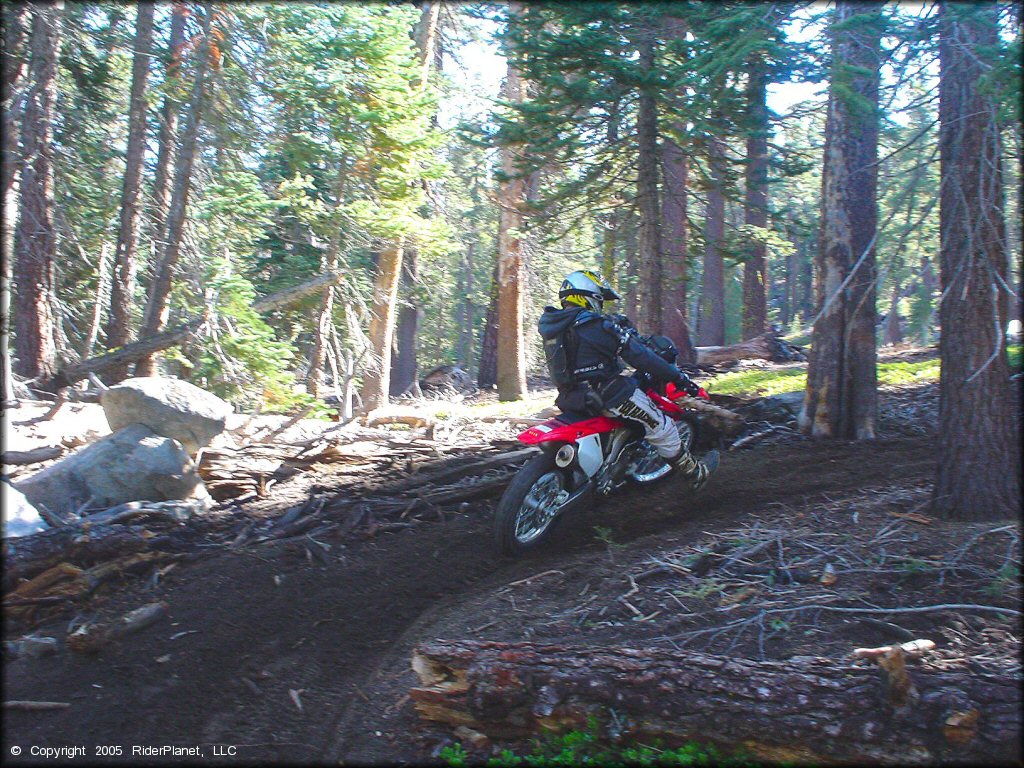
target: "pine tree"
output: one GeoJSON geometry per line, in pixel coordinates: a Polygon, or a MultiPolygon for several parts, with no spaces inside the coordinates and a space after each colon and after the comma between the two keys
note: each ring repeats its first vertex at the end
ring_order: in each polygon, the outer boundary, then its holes
{"type": "Polygon", "coordinates": [[[976,520],[1019,515],[1021,503],[1019,386],[1011,381],[1004,331],[1008,317],[1008,261],[1002,180],[1002,154],[998,105],[991,80],[985,81],[999,43],[996,5],[947,3],[940,5],[941,276],[943,295],[940,307],[940,382],[938,464],[933,500],[935,513],[950,519],[976,520]]]}
{"type": "Polygon", "coordinates": [[[54,302],[57,238],[54,205],[53,124],[61,34],[61,15],[57,5],[32,5],[30,48],[29,83],[21,131],[22,150],[24,160],[21,170],[21,191],[15,251],[16,290],[15,295],[16,371],[26,377],[47,379],[56,372],[56,354],[54,302]]]}
{"type": "Polygon", "coordinates": [[[864,439],[875,438],[877,415],[875,311],[877,196],[878,94],[883,18],[879,7],[871,3],[839,2],[832,25],[833,55],[822,189],[822,226],[816,278],[817,307],[804,404],[799,420],[802,431],[813,436],[864,439]]]}
{"type": "MultiPolygon", "coordinates": [[[[125,169],[121,201],[120,219],[114,259],[114,276],[110,298],[110,319],[106,330],[107,344],[111,348],[125,345],[131,338],[131,310],[135,297],[139,224],[141,217],[141,198],[143,175],[143,157],[146,135],[146,94],[154,26],[154,5],[144,1],[138,5],[128,124],[128,134],[125,169]]],[[[109,370],[107,376],[114,382],[127,376],[127,366],[109,370]]]]}
{"type": "Polygon", "coordinates": [[[20,166],[19,140],[20,126],[15,101],[24,86],[23,79],[27,61],[26,47],[30,25],[30,10],[28,4],[8,4],[3,7],[3,32],[0,62],[2,69],[2,103],[3,115],[2,138],[2,182],[0,193],[4,211],[0,244],[0,261],[3,265],[0,280],[0,356],[2,360],[2,392],[0,396],[3,408],[15,402],[10,349],[11,313],[11,290],[13,275],[15,232],[17,224],[19,200],[17,189],[20,166]]]}

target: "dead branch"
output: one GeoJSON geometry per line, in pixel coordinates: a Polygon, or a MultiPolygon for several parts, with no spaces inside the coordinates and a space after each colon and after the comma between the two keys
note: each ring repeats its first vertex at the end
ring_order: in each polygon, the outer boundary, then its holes
{"type": "Polygon", "coordinates": [[[58,458],[63,455],[65,448],[62,446],[47,446],[24,451],[3,451],[1,460],[3,465],[14,466],[23,466],[58,458]]]}
{"type": "Polygon", "coordinates": [[[256,442],[261,443],[268,443],[307,416],[316,405],[312,403],[303,408],[279,427],[270,432],[266,435],[258,439],[256,442]]]}
{"type": "Polygon", "coordinates": [[[69,708],[71,704],[67,702],[33,701],[25,700],[9,700],[3,702],[2,707],[8,710],[37,711],[41,711],[60,710],[69,708]]]}

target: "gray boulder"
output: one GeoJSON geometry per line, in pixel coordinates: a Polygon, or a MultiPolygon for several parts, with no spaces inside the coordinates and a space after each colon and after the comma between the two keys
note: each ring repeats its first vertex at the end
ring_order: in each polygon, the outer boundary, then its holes
{"type": "Polygon", "coordinates": [[[183,499],[198,499],[209,509],[210,496],[190,457],[175,440],[158,434],[142,424],[132,424],[92,444],[18,483],[17,487],[36,508],[42,506],[60,517],[71,514],[88,501],[90,507],[110,507],[132,501],[161,501],[183,499]]]}
{"type": "Polygon", "coordinates": [[[176,439],[192,456],[202,447],[209,445],[212,439],[224,431],[227,417],[232,411],[231,405],[215,395],[179,379],[159,377],[140,377],[127,380],[102,392],[101,403],[112,432],[134,423],[144,424],[157,434],[176,439]]]}

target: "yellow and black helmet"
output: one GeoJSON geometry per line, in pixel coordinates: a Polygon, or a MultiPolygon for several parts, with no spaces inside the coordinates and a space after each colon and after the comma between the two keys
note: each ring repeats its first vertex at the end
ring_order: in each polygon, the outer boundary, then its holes
{"type": "Polygon", "coordinates": [[[579,306],[597,312],[601,312],[604,301],[619,300],[620,296],[600,274],[587,270],[577,270],[566,276],[561,285],[559,295],[563,308],[570,306],[579,306]]]}

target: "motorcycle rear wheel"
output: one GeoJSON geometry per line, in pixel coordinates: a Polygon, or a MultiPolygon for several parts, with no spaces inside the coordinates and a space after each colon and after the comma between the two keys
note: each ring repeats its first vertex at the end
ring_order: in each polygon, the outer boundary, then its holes
{"type": "Polygon", "coordinates": [[[565,504],[574,489],[571,472],[556,467],[552,454],[543,453],[530,460],[514,477],[496,507],[494,529],[496,546],[503,555],[519,556],[536,548],[551,535],[565,509],[565,504]]]}

